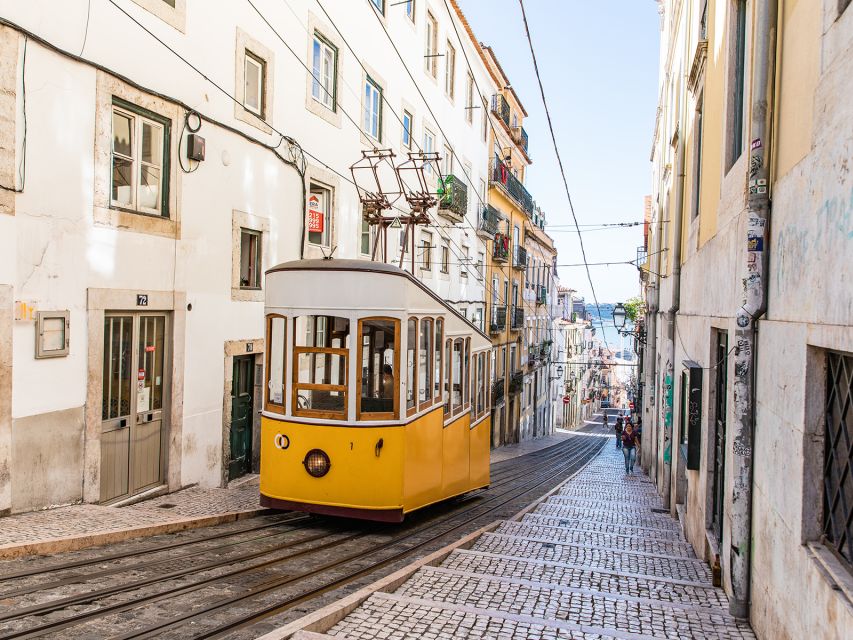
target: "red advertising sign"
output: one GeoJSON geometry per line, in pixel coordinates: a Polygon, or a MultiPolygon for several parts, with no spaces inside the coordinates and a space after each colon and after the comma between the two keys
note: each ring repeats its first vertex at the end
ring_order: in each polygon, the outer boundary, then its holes
{"type": "Polygon", "coordinates": [[[307,225],[309,233],[322,233],[324,230],[324,213],[321,208],[320,198],[315,194],[310,194],[307,203],[307,225]]]}
{"type": "Polygon", "coordinates": [[[563,402],[564,404],[568,404],[570,403],[570,399],[569,396],[564,396],[563,398],[563,402]]]}

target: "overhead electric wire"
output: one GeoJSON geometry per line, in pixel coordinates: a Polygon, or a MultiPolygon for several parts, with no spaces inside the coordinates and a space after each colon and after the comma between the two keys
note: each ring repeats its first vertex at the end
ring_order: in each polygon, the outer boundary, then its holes
{"type": "Polygon", "coordinates": [[[597,310],[602,331],[604,331],[604,326],[601,320],[601,313],[587,259],[582,237],[562,161],[557,143],[550,112],[546,98],[538,66],[537,60],[527,19],[523,0],[519,0],[525,32],[532,58],[536,78],[538,83],[549,130],[567,198],[571,215],[576,228],[583,262],[587,265],[586,272],[595,305],[597,310]]]}

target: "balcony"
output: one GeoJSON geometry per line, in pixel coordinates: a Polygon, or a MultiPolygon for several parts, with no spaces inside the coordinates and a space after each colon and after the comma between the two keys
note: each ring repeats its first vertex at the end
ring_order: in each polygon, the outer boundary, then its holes
{"type": "Polygon", "coordinates": [[[500,94],[496,94],[492,96],[491,106],[491,110],[496,116],[502,120],[508,128],[510,125],[511,108],[507,100],[500,94]]]}
{"type": "Polygon", "coordinates": [[[519,245],[513,247],[513,267],[517,269],[523,270],[527,268],[527,252],[525,248],[519,245]]]}
{"type": "Polygon", "coordinates": [[[503,217],[497,209],[490,205],[486,205],[480,214],[477,229],[478,235],[490,240],[495,238],[496,234],[498,234],[503,217]]]}
{"type": "Polygon", "coordinates": [[[509,389],[509,394],[516,394],[521,392],[523,388],[524,382],[524,372],[516,372],[511,374],[510,378],[509,389]]]}
{"type": "Polygon", "coordinates": [[[523,328],[524,324],[524,311],[522,307],[517,306],[513,306],[511,313],[511,330],[519,330],[523,328]]]}
{"type": "Polygon", "coordinates": [[[513,139],[516,143],[523,151],[529,158],[528,145],[528,135],[524,128],[520,126],[512,127],[512,135],[513,139]]]}
{"type": "Polygon", "coordinates": [[[532,344],[528,345],[528,366],[532,367],[536,363],[539,358],[540,354],[540,346],[537,342],[532,344]]]}
{"type": "Polygon", "coordinates": [[[493,261],[501,263],[506,263],[509,258],[509,238],[506,234],[498,233],[494,235],[493,250],[493,261]]]}
{"type": "Polygon", "coordinates": [[[463,220],[468,208],[468,185],[458,177],[451,174],[445,177],[443,181],[439,184],[437,195],[439,196],[438,209],[439,214],[457,223],[463,220]]]}
{"type": "Polygon", "coordinates": [[[542,358],[548,358],[551,354],[553,342],[549,340],[545,340],[541,345],[540,350],[540,354],[542,358]]]}
{"type": "Polygon", "coordinates": [[[538,286],[536,289],[536,305],[545,305],[547,302],[547,288],[544,286],[538,286]]]}
{"type": "Polygon", "coordinates": [[[493,306],[491,310],[490,325],[490,333],[499,333],[506,329],[507,306],[502,305],[500,306],[493,306]]]}
{"type": "Polygon", "coordinates": [[[517,177],[513,174],[508,166],[496,156],[491,162],[490,175],[490,183],[500,186],[519,206],[527,215],[532,216],[536,210],[536,205],[531,195],[517,177]]]}
{"type": "Polygon", "coordinates": [[[495,407],[499,406],[504,403],[505,391],[505,380],[503,378],[495,380],[492,384],[492,406],[495,407]]]}

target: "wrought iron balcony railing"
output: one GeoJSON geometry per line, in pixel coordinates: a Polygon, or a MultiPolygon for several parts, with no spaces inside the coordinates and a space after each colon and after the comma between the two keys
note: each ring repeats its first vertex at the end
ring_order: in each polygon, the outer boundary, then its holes
{"type": "Polygon", "coordinates": [[[541,357],[546,358],[550,356],[552,348],[553,342],[549,340],[545,340],[541,345],[540,349],[540,353],[541,357]]]}
{"type": "Polygon", "coordinates": [[[524,322],[524,309],[518,306],[513,306],[511,313],[511,329],[516,330],[523,328],[524,322]]]}
{"type": "Polygon", "coordinates": [[[519,245],[513,247],[513,267],[522,270],[527,268],[527,252],[525,248],[519,245]]]}
{"type": "Polygon", "coordinates": [[[500,224],[503,218],[499,211],[491,205],[486,205],[481,211],[477,229],[479,233],[491,239],[500,231],[500,224]]]}
{"type": "Polygon", "coordinates": [[[536,292],[536,304],[541,305],[546,304],[547,300],[547,288],[544,286],[538,286],[536,292]]]}
{"type": "Polygon", "coordinates": [[[495,380],[492,384],[492,407],[498,406],[504,402],[505,390],[505,380],[503,378],[495,380]]]}
{"type": "Polygon", "coordinates": [[[511,374],[510,378],[509,389],[509,393],[512,394],[520,393],[522,391],[524,382],[524,372],[516,372],[511,374]]]}
{"type": "Polygon", "coordinates": [[[506,328],[507,308],[504,304],[499,306],[493,306],[491,310],[490,325],[490,331],[493,333],[497,333],[502,331],[506,328]]]}
{"type": "Polygon", "coordinates": [[[438,188],[438,194],[439,198],[438,209],[439,213],[455,221],[460,222],[463,220],[468,208],[468,185],[457,176],[451,174],[446,176],[438,188]]]}
{"type": "Polygon", "coordinates": [[[498,232],[494,237],[493,248],[493,260],[496,262],[504,263],[508,261],[509,257],[509,239],[507,235],[498,232]]]}
{"type": "Polygon", "coordinates": [[[503,188],[509,195],[520,207],[527,215],[533,215],[536,209],[534,199],[521,182],[499,158],[494,157],[491,164],[490,177],[492,184],[496,184],[503,188]]]}
{"type": "Polygon", "coordinates": [[[510,125],[510,120],[511,110],[508,102],[503,95],[499,94],[492,95],[491,108],[492,112],[503,121],[508,128],[510,125]]]}
{"type": "Polygon", "coordinates": [[[520,126],[515,126],[512,130],[514,140],[523,151],[528,156],[528,145],[529,141],[527,132],[520,126]]]}

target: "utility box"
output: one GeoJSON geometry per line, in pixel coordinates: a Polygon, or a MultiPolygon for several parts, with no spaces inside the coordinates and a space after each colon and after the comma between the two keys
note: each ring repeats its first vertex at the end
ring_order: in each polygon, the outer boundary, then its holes
{"type": "Polygon", "coordinates": [[[188,135],[187,144],[187,158],[191,160],[202,161],[205,159],[205,139],[200,135],[192,133],[188,135]]]}

